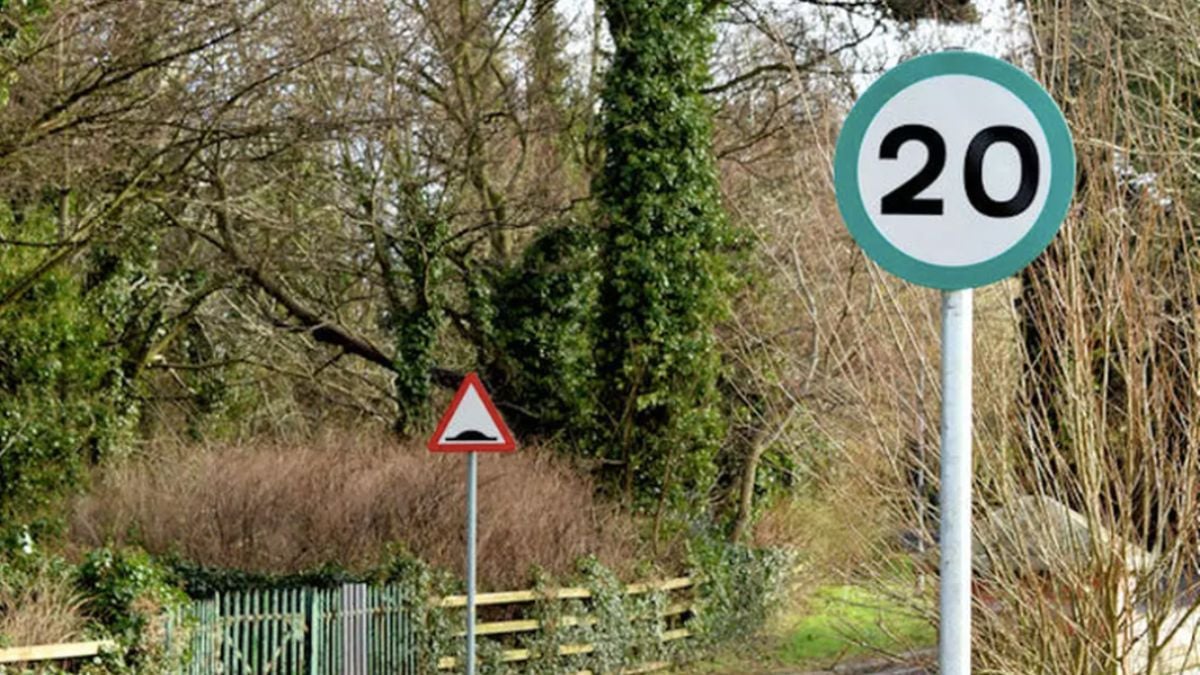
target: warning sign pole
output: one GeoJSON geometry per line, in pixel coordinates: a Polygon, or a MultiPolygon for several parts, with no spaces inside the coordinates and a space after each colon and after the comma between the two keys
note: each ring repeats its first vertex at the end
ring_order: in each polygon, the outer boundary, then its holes
{"type": "Polygon", "coordinates": [[[443,415],[427,445],[430,452],[458,452],[467,454],[466,497],[466,612],[466,644],[464,673],[474,675],[476,671],[475,623],[476,619],[477,489],[478,452],[510,452],[516,449],[515,439],[476,373],[469,373],[464,379],[450,405],[443,415]]]}
{"type": "Polygon", "coordinates": [[[476,570],[476,535],[477,513],[477,452],[472,451],[468,453],[466,485],[467,513],[466,536],[466,588],[467,599],[466,614],[466,675],[474,675],[476,662],[475,657],[476,586],[475,574],[476,570]]]}

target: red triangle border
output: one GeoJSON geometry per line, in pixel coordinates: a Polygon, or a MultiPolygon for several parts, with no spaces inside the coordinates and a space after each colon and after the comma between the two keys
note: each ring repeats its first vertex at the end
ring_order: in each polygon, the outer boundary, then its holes
{"type": "Polygon", "coordinates": [[[467,373],[452,401],[441,418],[432,436],[427,443],[428,450],[432,452],[511,452],[516,449],[515,440],[476,372],[467,373]],[[440,440],[468,390],[471,386],[475,387],[487,411],[501,434],[502,443],[468,443],[440,444],[440,440]]]}

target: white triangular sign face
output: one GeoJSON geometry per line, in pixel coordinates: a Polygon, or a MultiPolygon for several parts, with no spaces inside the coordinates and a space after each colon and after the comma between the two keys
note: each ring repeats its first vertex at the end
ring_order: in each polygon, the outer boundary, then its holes
{"type": "Polygon", "coordinates": [[[475,386],[470,386],[451,416],[445,429],[438,440],[439,444],[476,443],[503,443],[500,430],[487,411],[475,386]]]}
{"type": "Polygon", "coordinates": [[[506,451],[515,449],[515,443],[511,434],[476,375],[471,372],[459,388],[454,400],[442,418],[428,446],[431,451],[506,451]]]}

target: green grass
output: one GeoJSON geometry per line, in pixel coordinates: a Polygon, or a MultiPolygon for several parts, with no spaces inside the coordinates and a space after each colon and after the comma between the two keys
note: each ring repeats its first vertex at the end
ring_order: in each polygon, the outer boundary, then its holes
{"type": "Polygon", "coordinates": [[[900,571],[886,593],[859,585],[834,585],[821,587],[771,622],[756,639],[728,646],[713,658],[691,664],[679,671],[697,675],[744,675],[748,673],[775,673],[828,668],[838,663],[887,654],[899,654],[936,645],[936,628],[912,610],[916,597],[913,591],[914,578],[900,571]],[[897,600],[907,595],[915,599],[907,603],[897,600]]]}
{"type": "Polygon", "coordinates": [[[933,645],[936,641],[936,630],[931,624],[894,599],[860,586],[843,585],[822,588],[811,596],[804,607],[794,614],[782,637],[779,658],[787,664],[818,666],[856,656],[881,652],[904,652],[933,645]]]}

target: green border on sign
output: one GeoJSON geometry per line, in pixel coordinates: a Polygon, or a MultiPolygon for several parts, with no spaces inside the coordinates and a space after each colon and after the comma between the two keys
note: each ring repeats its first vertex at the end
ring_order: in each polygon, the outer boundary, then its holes
{"type": "Polygon", "coordinates": [[[947,290],[979,287],[1010,276],[1030,263],[1048,246],[1064,220],[1073,195],[1075,176],[1075,155],[1070,131],[1060,109],[1041,85],[1023,71],[999,59],[973,52],[951,51],[922,56],[903,63],[881,76],[859,99],[849,114],[837,142],[834,169],[834,179],[838,205],[850,233],[868,255],[886,270],[917,284],[947,290]],[[1050,152],[1051,181],[1043,210],[1028,233],[1009,249],[990,259],[966,266],[942,266],[921,261],[908,255],[890,243],[877,229],[866,210],[859,190],[858,160],[863,139],[870,124],[885,104],[906,88],[928,78],[956,74],[984,78],[1003,86],[1028,106],[1044,131],[1050,152]]]}

